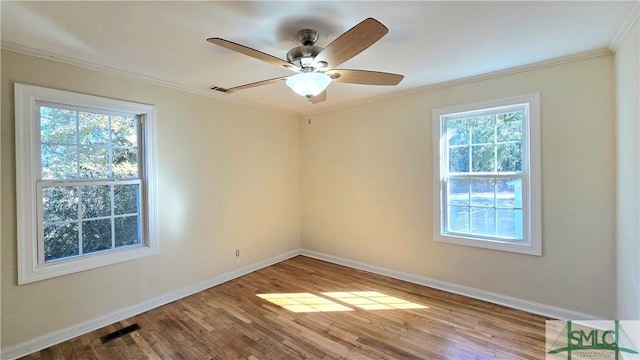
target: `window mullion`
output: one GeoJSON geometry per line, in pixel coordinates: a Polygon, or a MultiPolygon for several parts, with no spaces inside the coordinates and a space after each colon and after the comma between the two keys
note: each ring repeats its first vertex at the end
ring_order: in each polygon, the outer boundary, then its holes
{"type": "Polygon", "coordinates": [[[498,234],[498,217],[497,204],[498,198],[496,189],[497,183],[497,178],[493,178],[493,196],[494,222],[494,233],[496,237],[498,234]]]}
{"type": "MultiPolygon", "coordinates": [[[[496,188],[497,178],[493,177],[493,221],[494,219],[493,226],[493,232],[494,236],[498,236],[498,222],[497,199],[497,195],[496,188]]],[[[498,174],[498,144],[497,146],[498,141],[497,122],[497,117],[494,113],[493,117],[494,143],[494,171],[498,174]]]]}
{"type": "Polygon", "coordinates": [[[498,147],[497,142],[498,144],[497,137],[497,121],[495,113],[492,117],[493,117],[493,131],[494,135],[493,139],[494,153],[494,172],[498,173],[498,147]]]}
{"type": "Polygon", "coordinates": [[[41,141],[42,143],[41,132],[42,132],[41,127],[41,108],[40,110],[41,105],[36,105],[34,111],[33,115],[36,120],[37,118],[36,125],[36,136],[34,136],[35,140],[35,146],[37,157],[37,161],[35,161],[35,166],[31,168],[35,168],[35,174],[36,174],[35,178],[40,180],[43,178],[42,173],[42,146],[41,141]]]}
{"type": "MultiPolygon", "coordinates": [[[[109,115],[108,118],[108,164],[109,168],[108,173],[110,178],[115,179],[115,176],[113,166],[113,143],[112,120],[112,115],[109,115]]],[[[115,227],[114,190],[114,184],[109,184],[110,204],[110,215],[111,237],[111,249],[115,249],[115,227]]]]}
{"type": "Polygon", "coordinates": [[[37,212],[38,223],[37,230],[37,241],[36,245],[37,257],[37,264],[44,264],[45,260],[44,243],[44,218],[42,190],[42,183],[37,182],[37,195],[38,199],[37,212]]]}
{"type": "Polygon", "coordinates": [[[469,129],[468,146],[469,151],[468,162],[468,172],[470,173],[472,172],[472,168],[473,160],[472,162],[473,154],[473,134],[471,121],[469,121],[468,124],[469,129]]]}
{"type": "Polygon", "coordinates": [[[110,204],[111,224],[111,243],[112,241],[111,247],[113,250],[116,246],[115,245],[115,184],[111,184],[110,187],[110,204]]]}
{"type": "Polygon", "coordinates": [[[469,179],[467,187],[467,192],[468,196],[467,197],[467,203],[468,201],[467,209],[468,209],[466,217],[467,225],[468,232],[471,232],[472,225],[471,220],[471,213],[472,209],[471,202],[471,190],[472,192],[471,185],[471,179],[469,179]]]}
{"type": "Polygon", "coordinates": [[[79,250],[78,255],[82,255],[84,251],[82,237],[83,239],[83,223],[82,218],[83,208],[83,204],[82,187],[77,185],[76,189],[78,198],[78,248],[79,250]]]}
{"type": "Polygon", "coordinates": [[[145,160],[144,156],[141,156],[143,153],[145,145],[144,126],[144,116],[139,114],[134,118],[136,118],[137,132],[138,136],[137,137],[138,144],[136,153],[138,161],[137,163],[138,167],[138,178],[142,179],[146,178],[145,169],[145,160]]]}
{"type": "Polygon", "coordinates": [[[80,149],[80,131],[79,120],[78,111],[75,112],[76,134],[75,142],[76,146],[76,152],[75,150],[76,159],[76,179],[80,179],[80,155],[79,157],[80,149]]]}
{"type": "Polygon", "coordinates": [[[115,178],[113,171],[113,152],[112,131],[112,117],[110,114],[108,117],[108,142],[107,146],[108,156],[108,162],[109,168],[108,173],[109,178],[115,178]]]}

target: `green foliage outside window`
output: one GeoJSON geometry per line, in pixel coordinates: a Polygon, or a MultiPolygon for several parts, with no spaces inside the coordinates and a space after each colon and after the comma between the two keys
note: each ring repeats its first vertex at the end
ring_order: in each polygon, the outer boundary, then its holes
{"type": "Polygon", "coordinates": [[[135,117],[131,117],[45,106],[40,106],[41,174],[43,180],[42,197],[42,207],[45,262],[141,243],[140,224],[140,202],[141,184],[139,180],[138,141],[139,122],[135,117]]]}
{"type": "Polygon", "coordinates": [[[448,120],[446,124],[447,128],[449,156],[449,173],[475,173],[518,172],[522,171],[522,151],[521,147],[522,127],[522,112],[513,112],[503,114],[448,120]]]}
{"type": "Polygon", "coordinates": [[[448,231],[494,237],[522,239],[522,181],[517,177],[497,178],[493,175],[518,174],[523,171],[522,137],[523,133],[522,111],[446,119],[446,126],[448,157],[448,173],[451,178],[447,182],[448,189],[447,204],[448,231]],[[474,175],[474,178],[464,178],[465,175],[474,175]]]}

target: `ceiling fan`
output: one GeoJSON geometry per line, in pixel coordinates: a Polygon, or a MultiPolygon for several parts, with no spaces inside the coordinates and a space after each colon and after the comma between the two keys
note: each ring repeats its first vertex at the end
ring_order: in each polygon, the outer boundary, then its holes
{"type": "Polygon", "coordinates": [[[300,30],[297,35],[301,45],[293,48],[287,52],[286,60],[267,54],[258,50],[217,37],[206,39],[211,43],[292,71],[298,74],[264,80],[229,88],[214,86],[210,89],[224,92],[231,92],[285,81],[287,86],[300,95],[306,97],[311,103],[318,103],[327,100],[326,88],[333,82],[337,82],[368,85],[397,85],[405,77],[402,75],[377,71],[338,69],[335,68],[368,48],[380,39],[388,32],[388,28],[373,18],[367,18],[341,35],[324,48],[314,45],[318,37],[318,31],[310,29],[300,30]]]}

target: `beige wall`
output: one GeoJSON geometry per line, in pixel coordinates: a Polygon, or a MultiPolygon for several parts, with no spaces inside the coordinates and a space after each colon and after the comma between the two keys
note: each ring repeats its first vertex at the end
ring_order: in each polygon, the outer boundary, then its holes
{"type": "Polygon", "coordinates": [[[299,153],[297,117],[233,104],[139,81],[3,51],[2,55],[1,184],[2,348],[6,348],[187,287],[243,267],[299,248],[299,153]],[[132,261],[25,285],[17,286],[13,82],[18,82],[157,105],[158,172],[160,255],[132,261]],[[234,250],[241,249],[241,256],[235,259],[234,250]]]}
{"type": "Polygon", "coordinates": [[[615,156],[614,134],[615,114],[613,56],[600,57],[439,89],[314,115],[312,125],[300,122],[302,248],[407,273],[470,287],[606,318],[615,316],[614,216],[615,210],[615,156]],[[534,92],[541,93],[543,256],[539,257],[434,242],[432,238],[433,202],[431,110],[436,108],[526,94],[534,92]]]}
{"type": "MultiPolygon", "coordinates": [[[[633,55],[615,55],[605,56],[454,86],[314,115],[311,126],[293,116],[237,105],[142,82],[4,51],[2,55],[1,190],[2,348],[6,348],[148,300],[300,247],[386,268],[608,318],[615,317],[616,271],[615,228],[616,192],[614,71],[633,71],[633,55]],[[160,255],[21,286],[16,286],[15,165],[12,85],[14,81],[157,105],[160,212],[160,255]],[[541,92],[543,257],[537,257],[433,242],[432,238],[433,205],[432,185],[431,109],[523,94],[541,92]],[[242,251],[240,259],[232,256],[236,248],[242,251]]],[[[617,108],[635,112],[625,119],[637,118],[637,107],[619,104],[617,108]]],[[[638,53],[629,44],[621,46],[621,54],[638,53]]],[[[628,139],[638,149],[637,122],[636,133],[628,139]]],[[[628,120],[618,127],[618,134],[633,122],[628,120]]],[[[631,299],[634,294],[618,292],[620,298],[631,299]]],[[[619,306],[624,309],[631,302],[625,299],[619,306]]],[[[623,282],[638,281],[622,276],[623,282]]]]}
{"type": "Polygon", "coordinates": [[[624,319],[640,319],[640,184],[640,116],[639,105],[640,101],[639,82],[640,75],[639,70],[639,45],[640,41],[638,21],[636,23],[617,50],[615,56],[617,110],[617,220],[616,226],[617,238],[617,318],[624,319]]]}

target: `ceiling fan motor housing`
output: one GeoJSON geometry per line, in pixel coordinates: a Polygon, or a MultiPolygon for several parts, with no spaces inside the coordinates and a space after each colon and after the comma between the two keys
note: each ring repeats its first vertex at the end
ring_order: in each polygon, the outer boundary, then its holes
{"type": "Polygon", "coordinates": [[[311,63],[315,57],[323,48],[317,46],[309,45],[302,45],[304,46],[299,46],[292,49],[287,53],[287,61],[296,66],[302,69],[307,71],[311,71],[315,70],[311,65],[311,63]]]}
{"type": "Polygon", "coordinates": [[[303,70],[303,72],[310,72],[316,70],[311,64],[316,55],[317,55],[324,49],[314,45],[318,38],[318,31],[310,29],[305,29],[298,32],[297,35],[299,40],[302,45],[291,49],[287,54],[287,61],[303,70]]]}

